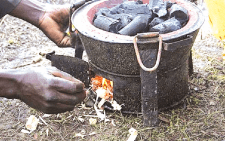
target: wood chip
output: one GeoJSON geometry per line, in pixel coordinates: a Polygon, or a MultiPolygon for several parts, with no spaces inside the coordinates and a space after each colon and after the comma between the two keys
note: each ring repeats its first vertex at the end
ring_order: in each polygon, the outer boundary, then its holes
{"type": "Polygon", "coordinates": [[[38,120],[34,115],[31,115],[28,119],[28,121],[26,123],[26,128],[31,131],[37,130],[36,129],[39,122],[39,118],[38,120]]]}

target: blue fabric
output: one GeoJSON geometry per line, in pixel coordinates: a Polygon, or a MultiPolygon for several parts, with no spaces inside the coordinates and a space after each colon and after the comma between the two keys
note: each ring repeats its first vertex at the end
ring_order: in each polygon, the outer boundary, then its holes
{"type": "Polygon", "coordinates": [[[21,0],[0,0],[0,18],[1,18],[5,15],[9,13],[14,10],[16,6],[20,3],[21,0]]]}

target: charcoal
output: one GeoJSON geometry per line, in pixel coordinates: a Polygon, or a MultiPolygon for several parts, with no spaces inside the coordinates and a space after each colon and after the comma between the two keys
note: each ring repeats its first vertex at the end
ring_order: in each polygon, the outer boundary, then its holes
{"type": "Polygon", "coordinates": [[[118,15],[119,14],[125,13],[125,12],[123,8],[119,8],[117,11],[118,15]]]}
{"type": "Polygon", "coordinates": [[[188,21],[189,17],[188,19],[188,11],[179,5],[177,4],[173,4],[171,8],[171,10],[169,14],[170,19],[171,18],[174,17],[182,23],[180,24],[182,24],[188,21]]]}
{"type": "Polygon", "coordinates": [[[132,36],[138,34],[136,33],[141,33],[146,31],[147,26],[149,22],[149,16],[138,16],[134,18],[128,25],[123,28],[118,32],[119,34],[132,36]]]}
{"type": "Polygon", "coordinates": [[[167,7],[166,3],[165,3],[161,0],[152,0],[151,4],[150,2],[149,5],[149,10],[150,8],[153,12],[155,14],[159,17],[163,17],[167,15],[167,7]]]}
{"type": "Polygon", "coordinates": [[[143,4],[143,1],[139,0],[135,2],[139,3],[137,4],[143,4]]]}
{"type": "Polygon", "coordinates": [[[136,1],[126,1],[113,7],[109,9],[105,8],[100,9],[96,14],[93,20],[95,26],[106,31],[126,35],[132,36],[138,34],[136,33],[141,33],[150,31],[156,31],[161,33],[166,33],[174,31],[179,29],[187,23],[188,19],[188,15],[187,10],[175,3],[170,1],[156,0],[149,0],[149,4],[145,4],[140,0],[136,1]]]}
{"type": "Polygon", "coordinates": [[[159,10],[155,11],[152,12],[155,13],[157,15],[159,16],[157,17],[163,17],[167,15],[167,13],[166,4],[162,3],[159,5],[159,10]]]}
{"type": "MultiPolygon", "coordinates": [[[[126,9],[136,9],[136,7],[140,2],[131,1],[127,1],[123,3],[111,8],[110,10],[111,14],[119,14],[124,13],[126,9]]],[[[130,14],[132,13],[127,13],[130,14]]]]}
{"type": "Polygon", "coordinates": [[[109,10],[111,9],[105,8],[101,8],[95,15],[94,21],[97,17],[97,16],[101,15],[111,18],[118,20],[121,22],[121,26],[120,29],[124,27],[128,24],[133,20],[133,16],[129,14],[123,14],[125,13],[119,14],[111,14],[113,13],[109,10]]]}
{"type": "Polygon", "coordinates": [[[149,28],[153,28],[152,27],[161,23],[165,21],[164,19],[157,17],[155,17],[151,22],[149,25],[149,28]]]}
{"type": "Polygon", "coordinates": [[[121,4],[120,5],[118,10],[120,10],[116,13],[122,13],[135,15],[140,14],[151,14],[151,11],[149,9],[147,4],[140,4],[140,2],[131,1],[127,1],[121,4]]]}
{"type": "Polygon", "coordinates": [[[98,16],[100,15],[107,16],[111,14],[111,13],[110,9],[106,8],[103,8],[99,9],[99,11],[94,15],[98,16]]]}
{"type": "MultiPolygon", "coordinates": [[[[125,2],[123,2],[122,4],[121,3],[119,7],[123,9],[136,9],[137,5],[141,4],[140,2],[136,2],[136,1],[125,1],[125,2]]],[[[142,4],[144,4],[142,3],[142,4]]]]}
{"type": "Polygon", "coordinates": [[[150,0],[149,3],[148,8],[149,6],[149,9],[153,11],[154,15],[155,14],[159,17],[163,17],[167,15],[167,3],[164,3],[163,0],[150,0]]]}
{"type": "Polygon", "coordinates": [[[101,15],[99,15],[94,21],[94,26],[95,26],[103,30],[111,32],[116,33],[121,29],[121,22],[118,20],[114,19],[101,15]]]}
{"type": "Polygon", "coordinates": [[[117,5],[117,6],[110,8],[110,13],[113,14],[121,14],[117,11],[119,11],[120,8],[121,10],[120,5],[117,5]]]}
{"type": "Polygon", "coordinates": [[[121,14],[114,14],[108,15],[108,17],[118,20],[121,22],[121,28],[125,27],[127,25],[133,20],[133,16],[128,14],[123,14],[125,13],[121,14]]]}
{"type": "Polygon", "coordinates": [[[129,14],[147,14],[151,15],[153,13],[147,8],[149,7],[145,4],[139,4],[141,5],[137,5],[135,9],[131,9],[130,7],[130,9],[126,9],[124,12],[124,13],[129,14]]]}
{"type": "Polygon", "coordinates": [[[100,9],[99,10],[95,15],[93,19],[93,21],[98,17],[96,16],[102,15],[107,17],[112,14],[110,14],[111,11],[107,8],[102,8],[100,9]]]}
{"type": "Polygon", "coordinates": [[[160,24],[157,25],[153,27],[148,31],[153,32],[159,32],[160,34],[164,34],[166,33],[175,31],[181,28],[182,27],[180,21],[179,21],[175,18],[174,17],[165,21],[160,24]]]}
{"type": "Polygon", "coordinates": [[[149,5],[148,6],[150,10],[153,10],[154,7],[158,5],[158,2],[164,2],[161,0],[149,0],[149,5]]]}
{"type": "Polygon", "coordinates": [[[176,4],[170,1],[165,1],[166,5],[166,8],[167,10],[172,7],[173,4],[176,4]]]}

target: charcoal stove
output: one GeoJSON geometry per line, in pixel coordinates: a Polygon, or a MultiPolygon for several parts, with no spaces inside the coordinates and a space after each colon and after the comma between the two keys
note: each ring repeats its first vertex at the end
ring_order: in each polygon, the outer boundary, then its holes
{"type": "MultiPolygon", "coordinates": [[[[100,8],[107,7],[109,8],[114,6],[123,2],[123,0],[102,0],[104,1],[90,2],[81,7],[72,14],[71,20],[87,53],[89,61],[84,63],[80,63],[79,65],[82,72],[79,71],[78,66],[74,66],[72,62],[77,62],[82,61],[77,58],[67,57],[66,61],[56,56],[52,58],[52,65],[71,74],[77,78],[82,80],[88,87],[90,76],[90,72],[95,75],[98,75],[113,81],[113,97],[118,103],[123,105],[122,112],[125,113],[135,114],[139,113],[143,114],[143,119],[144,125],[151,126],[157,125],[157,119],[158,111],[170,108],[180,103],[188,94],[188,76],[191,70],[192,72],[191,49],[199,29],[204,21],[202,12],[193,4],[187,1],[177,0],[172,1],[178,4],[188,10],[189,20],[185,26],[179,30],[165,34],[158,35],[157,33],[154,37],[142,38],[150,34],[141,34],[138,36],[128,36],[115,34],[101,30],[93,26],[92,22],[95,14],[100,8]],[[140,59],[144,66],[150,68],[154,67],[158,60],[159,64],[156,70],[146,71],[140,66],[140,60],[138,63],[137,55],[134,48],[135,43],[133,39],[137,38],[137,46],[139,50],[140,59]],[[159,50],[159,46],[162,46],[162,51],[159,50]],[[159,43],[161,38],[163,43],[159,43]],[[157,56],[159,51],[161,56],[157,56]]],[[[150,1],[143,0],[143,3],[147,3],[150,1]]]]}

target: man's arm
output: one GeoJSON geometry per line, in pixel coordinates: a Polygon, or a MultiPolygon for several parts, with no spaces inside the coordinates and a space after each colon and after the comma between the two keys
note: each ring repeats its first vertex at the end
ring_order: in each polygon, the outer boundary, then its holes
{"type": "Polygon", "coordinates": [[[22,0],[1,0],[0,3],[0,18],[1,18],[15,9],[20,2],[22,0]]]}
{"type": "Polygon", "coordinates": [[[44,15],[47,8],[47,4],[45,4],[35,0],[21,0],[21,1],[14,10],[9,13],[9,14],[13,16],[24,20],[36,26],[40,25],[39,24],[39,21],[43,16],[44,15]]]}

